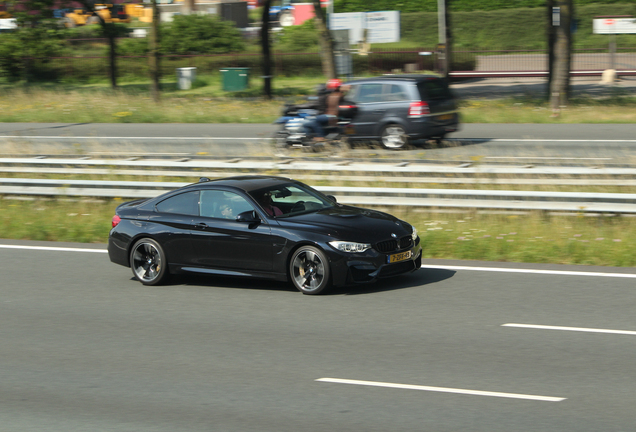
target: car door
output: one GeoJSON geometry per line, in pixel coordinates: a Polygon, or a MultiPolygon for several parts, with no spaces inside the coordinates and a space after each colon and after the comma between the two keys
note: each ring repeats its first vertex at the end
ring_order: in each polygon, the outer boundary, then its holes
{"type": "Polygon", "coordinates": [[[148,218],[147,232],[161,244],[166,254],[169,264],[186,265],[192,263],[191,231],[194,218],[198,215],[199,191],[190,191],[168,197],[155,205],[155,213],[148,218]]]}
{"type": "Polygon", "coordinates": [[[219,190],[200,190],[199,215],[193,219],[192,240],[195,266],[208,268],[234,270],[268,271],[272,269],[273,244],[270,227],[266,222],[258,223],[250,223],[236,221],[238,214],[248,211],[255,211],[254,206],[243,196],[234,192],[219,190]]]}
{"type": "Polygon", "coordinates": [[[375,136],[376,125],[383,116],[385,112],[385,107],[382,100],[383,83],[361,83],[352,88],[351,96],[346,98],[356,103],[357,108],[357,112],[352,122],[356,136],[365,137],[371,137],[375,136]]]}

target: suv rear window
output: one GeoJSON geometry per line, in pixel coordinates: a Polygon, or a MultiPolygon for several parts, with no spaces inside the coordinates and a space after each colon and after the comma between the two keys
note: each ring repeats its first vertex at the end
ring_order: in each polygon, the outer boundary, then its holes
{"type": "Polygon", "coordinates": [[[445,80],[436,78],[432,78],[417,82],[417,85],[420,96],[423,100],[452,99],[453,97],[447,84],[445,80]]]}

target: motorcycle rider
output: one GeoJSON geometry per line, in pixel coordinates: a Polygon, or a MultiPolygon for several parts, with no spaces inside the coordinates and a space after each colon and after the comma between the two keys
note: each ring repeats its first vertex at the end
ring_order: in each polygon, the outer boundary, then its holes
{"type": "Polygon", "coordinates": [[[321,113],[312,120],[305,123],[304,126],[308,134],[313,134],[315,142],[324,140],[325,135],[324,126],[336,126],[338,123],[338,116],[339,106],[346,93],[349,89],[349,86],[343,84],[340,79],[330,79],[327,83],[326,88],[329,92],[322,96],[323,100],[319,100],[319,112],[321,113]]]}

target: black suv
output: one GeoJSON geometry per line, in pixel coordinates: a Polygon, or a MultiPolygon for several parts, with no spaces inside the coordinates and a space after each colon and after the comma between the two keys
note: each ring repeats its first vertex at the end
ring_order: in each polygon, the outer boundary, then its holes
{"type": "Polygon", "coordinates": [[[446,81],[439,76],[419,74],[415,75],[394,75],[354,80],[346,82],[351,88],[345,97],[346,101],[354,103],[358,109],[349,128],[350,139],[360,139],[379,140],[386,149],[403,149],[410,140],[433,139],[440,141],[449,133],[458,130],[459,120],[457,105],[446,81]]]}

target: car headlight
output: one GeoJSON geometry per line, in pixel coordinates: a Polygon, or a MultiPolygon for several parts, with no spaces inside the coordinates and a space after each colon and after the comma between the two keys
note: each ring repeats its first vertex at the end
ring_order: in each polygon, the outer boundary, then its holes
{"type": "Polygon", "coordinates": [[[341,241],[333,241],[328,244],[335,249],[343,252],[354,253],[361,253],[371,248],[371,244],[351,242],[341,241]]]}
{"type": "Polygon", "coordinates": [[[412,232],[412,237],[414,243],[417,239],[418,235],[417,229],[413,226],[412,227],[413,231],[412,232]]]}

